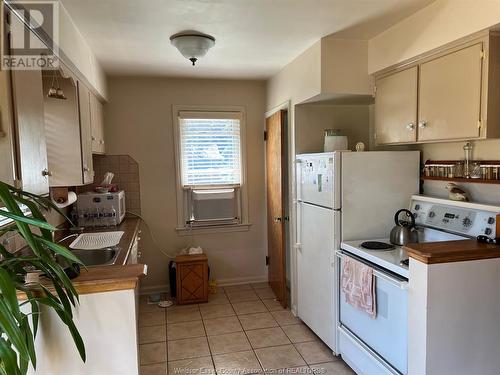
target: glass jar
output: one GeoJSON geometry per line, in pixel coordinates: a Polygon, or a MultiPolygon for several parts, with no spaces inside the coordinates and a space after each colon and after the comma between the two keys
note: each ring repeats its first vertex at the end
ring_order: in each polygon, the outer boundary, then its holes
{"type": "Polygon", "coordinates": [[[482,177],[481,174],[481,164],[477,162],[473,162],[472,164],[471,162],[470,174],[470,178],[476,179],[480,179],[482,177]]]}

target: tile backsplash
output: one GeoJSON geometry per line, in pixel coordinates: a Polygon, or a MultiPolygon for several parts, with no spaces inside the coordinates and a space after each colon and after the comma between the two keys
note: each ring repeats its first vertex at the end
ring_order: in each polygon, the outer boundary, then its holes
{"type": "Polygon", "coordinates": [[[141,213],[140,190],[139,165],[133,158],[128,155],[93,155],[93,163],[95,174],[93,184],[80,187],[77,188],[77,193],[92,191],[95,187],[100,185],[104,178],[105,172],[112,172],[114,177],[112,182],[117,184],[120,189],[125,191],[126,203],[126,210],[139,214],[141,213]]]}

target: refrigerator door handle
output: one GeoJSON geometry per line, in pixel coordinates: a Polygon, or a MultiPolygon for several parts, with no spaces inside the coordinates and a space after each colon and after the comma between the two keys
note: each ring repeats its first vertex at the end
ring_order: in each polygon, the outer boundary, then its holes
{"type": "Polygon", "coordinates": [[[294,246],[295,249],[301,252],[302,252],[302,244],[300,243],[296,243],[294,246]]]}

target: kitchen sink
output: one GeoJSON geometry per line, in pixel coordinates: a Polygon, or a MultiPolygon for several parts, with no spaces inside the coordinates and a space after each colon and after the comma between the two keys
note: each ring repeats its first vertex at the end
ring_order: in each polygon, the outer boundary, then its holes
{"type": "Polygon", "coordinates": [[[70,250],[77,258],[79,258],[86,267],[97,266],[114,265],[116,261],[119,252],[119,248],[105,248],[101,249],[94,249],[90,250],[76,249],[70,250]]]}

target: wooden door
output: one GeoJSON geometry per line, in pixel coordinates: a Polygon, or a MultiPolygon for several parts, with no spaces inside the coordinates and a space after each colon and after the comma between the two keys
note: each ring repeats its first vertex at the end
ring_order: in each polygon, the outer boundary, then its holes
{"type": "Polygon", "coordinates": [[[430,141],[477,138],[480,134],[479,122],[480,118],[482,70],[483,59],[482,54],[483,49],[482,42],[425,63],[420,66],[419,105],[418,141],[430,141]]]}
{"type": "Polygon", "coordinates": [[[79,119],[81,139],[81,155],[83,175],[83,180],[84,184],[89,184],[93,182],[94,178],[92,151],[92,134],[90,98],[90,92],[86,86],[80,82],[78,82],[79,114],[79,119]]]}
{"type": "Polygon", "coordinates": [[[377,144],[390,144],[416,142],[417,124],[417,80],[418,78],[417,67],[413,67],[376,80],[375,117],[376,139],[377,144]]]}
{"type": "Polygon", "coordinates": [[[266,172],[267,194],[268,250],[268,277],[270,285],[283,307],[287,306],[286,276],[285,253],[286,252],[285,241],[285,211],[284,200],[285,196],[284,192],[286,187],[284,183],[286,172],[286,140],[285,136],[286,128],[286,111],[280,111],[266,119],[266,132],[267,136],[266,149],[266,172]]]}

